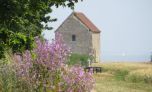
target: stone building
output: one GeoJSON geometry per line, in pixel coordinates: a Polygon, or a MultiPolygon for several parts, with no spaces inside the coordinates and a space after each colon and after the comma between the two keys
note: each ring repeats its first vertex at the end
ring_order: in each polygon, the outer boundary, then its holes
{"type": "Polygon", "coordinates": [[[55,32],[60,32],[58,33],[62,34],[64,42],[69,46],[70,46],[73,53],[82,54],[87,54],[87,55],[91,52],[93,51],[95,56],[96,62],[99,62],[100,60],[100,30],[86,17],[83,13],[79,12],[73,12],[59,27],[55,32]]]}

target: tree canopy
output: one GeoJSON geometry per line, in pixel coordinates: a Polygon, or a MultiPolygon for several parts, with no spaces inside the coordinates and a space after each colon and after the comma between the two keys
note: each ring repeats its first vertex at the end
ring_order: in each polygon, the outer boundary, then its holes
{"type": "Polygon", "coordinates": [[[44,29],[50,29],[52,28],[47,26],[49,25],[44,25],[41,23],[46,23],[56,21],[56,19],[53,19],[49,16],[47,16],[45,15],[52,12],[52,8],[53,6],[60,7],[58,6],[68,7],[73,9],[76,2],[77,4],[78,0],[0,0],[0,58],[1,58],[5,49],[10,48],[12,49],[13,53],[20,52],[22,52],[28,49],[29,50],[31,50],[34,46],[34,37],[39,37],[44,29]]]}

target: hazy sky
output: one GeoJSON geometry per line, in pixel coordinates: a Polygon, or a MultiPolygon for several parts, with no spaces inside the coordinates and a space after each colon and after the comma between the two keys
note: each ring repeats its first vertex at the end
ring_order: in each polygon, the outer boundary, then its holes
{"type": "MultiPolygon", "coordinates": [[[[101,31],[101,59],[104,60],[134,60],[132,61],[138,60],[142,61],[144,60],[148,60],[150,55],[150,52],[152,52],[152,0],[84,0],[83,2],[79,2],[75,7],[75,11],[83,12],[101,31]]],[[[54,30],[67,18],[72,11],[71,9],[59,7],[58,9],[54,8],[54,12],[50,15],[58,19],[58,21],[54,23],[49,23],[49,25],[54,27],[54,30]]],[[[45,38],[50,39],[54,37],[53,32],[54,31],[45,31],[44,34],[45,34],[45,38]]]]}

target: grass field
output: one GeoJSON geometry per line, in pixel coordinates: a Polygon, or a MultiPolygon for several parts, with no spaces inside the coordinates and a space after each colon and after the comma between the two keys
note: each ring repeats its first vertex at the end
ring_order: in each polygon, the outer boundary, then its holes
{"type": "Polygon", "coordinates": [[[103,72],[99,74],[94,74],[94,75],[96,82],[94,92],[152,92],[152,64],[144,63],[105,63],[107,64],[103,63],[105,64],[93,64],[93,66],[101,66],[103,68],[103,72]]]}

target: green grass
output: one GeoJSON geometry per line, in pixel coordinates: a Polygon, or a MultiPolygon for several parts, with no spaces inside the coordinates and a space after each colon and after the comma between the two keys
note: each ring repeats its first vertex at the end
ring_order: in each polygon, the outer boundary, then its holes
{"type": "Polygon", "coordinates": [[[21,81],[17,76],[15,72],[12,68],[13,67],[8,66],[10,65],[5,65],[1,66],[0,64],[0,92],[33,92],[31,86],[29,84],[28,85],[26,81],[21,81]]]}
{"type": "Polygon", "coordinates": [[[67,64],[72,66],[73,65],[80,65],[84,67],[88,66],[89,63],[88,62],[89,56],[87,55],[75,54],[71,54],[70,58],[69,56],[69,62],[68,60],[67,64]]]}
{"type": "Polygon", "coordinates": [[[18,77],[17,78],[16,70],[15,70],[12,62],[13,62],[12,54],[9,53],[5,53],[5,58],[1,59],[0,60],[0,92],[33,92],[34,88],[33,90],[32,85],[28,85],[30,84],[26,82],[28,81],[22,80],[18,77]]]}
{"type": "Polygon", "coordinates": [[[152,79],[151,72],[152,74],[151,68],[152,70],[152,66],[151,64],[141,63],[111,63],[107,64],[93,64],[93,66],[99,66],[103,67],[103,71],[104,70],[101,74],[94,74],[94,77],[96,81],[95,88],[95,92],[152,92],[152,84],[151,77],[152,79]]]}
{"type": "Polygon", "coordinates": [[[128,71],[126,70],[117,70],[111,73],[112,75],[113,73],[113,77],[118,80],[125,80],[125,78],[128,74],[128,71]]]}

